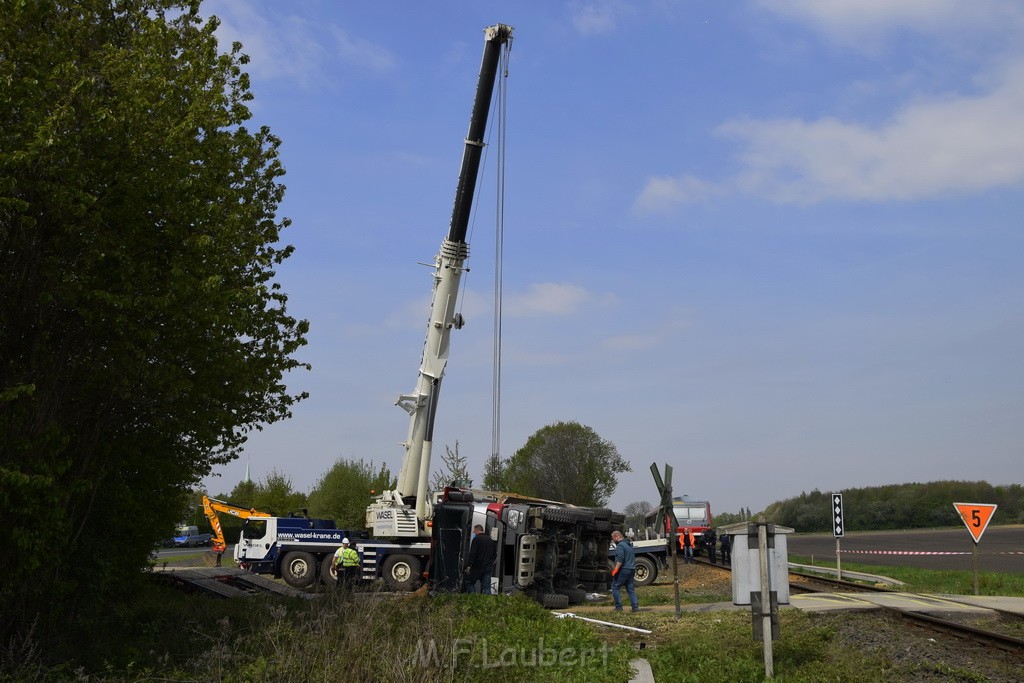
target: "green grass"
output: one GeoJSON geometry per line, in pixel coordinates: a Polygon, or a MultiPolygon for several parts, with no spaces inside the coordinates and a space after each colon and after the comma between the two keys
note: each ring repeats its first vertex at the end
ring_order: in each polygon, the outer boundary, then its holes
{"type": "MultiPolygon", "coordinates": [[[[842,565],[843,571],[861,572],[885,576],[902,581],[905,585],[897,589],[902,591],[944,594],[973,595],[973,572],[963,570],[930,570],[907,567],[873,566],[843,561],[842,565]]],[[[991,572],[979,572],[979,591],[980,595],[1024,596],[1024,575],[1018,574],[991,572]]],[[[835,561],[823,561],[815,560],[814,566],[835,568],[835,561]]],[[[791,556],[789,561],[802,564],[810,564],[810,558],[791,556]]]]}
{"type": "MultiPolygon", "coordinates": [[[[123,600],[77,618],[57,634],[33,634],[0,646],[0,680],[23,681],[99,680],[103,681],[194,680],[231,682],[308,680],[403,681],[621,681],[629,679],[628,662],[642,647],[658,681],[762,681],[764,673],[762,644],[753,641],[749,610],[686,612],[677,620],[672,610],[589,615],[651,630],[645,634],[591,625],[578,620],[558,620],[526,598],[455,595],[433,597],[369,593],[347,599],[331,591],[313,600],[263,596],[225,600],[184,592],[151,578],[126,592],[123,600]]],[[[781,639],[774,644],[775,680],[800,682],[894,680],[914,680],[915,672],[880,655],[844,646],[828,616],[785,609],[781,616],[781,639]]],[[[943,593],[971,593],[970,572],[934,572],[843,564],[848,568],[904,579],[910,590],[943,593]]],[[[638,589],[642,605],[673,604],[673,584],[663,583],[638,589]]],[[[1021,596],[1023,582],[1006,575],[990,575],[982,582],[990,591],[1021,596]],[[995,588],[986,581],[1005,580],[995,588]]],[[[698,586],[682,593],[685,602],[722,602],[732,597],[698,586]]],[[[948,680],[973,680],[962,673],[931,667],[948,680]]]]}

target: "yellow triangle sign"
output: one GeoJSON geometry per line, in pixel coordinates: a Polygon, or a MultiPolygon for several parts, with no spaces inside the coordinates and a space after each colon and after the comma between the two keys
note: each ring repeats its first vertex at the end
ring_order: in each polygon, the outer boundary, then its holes
{"type": "Polygon", "coordinates": [[[976,544],[979,542],[993,515],[998,505],[994,504],[954,503],[954,507],[970,532],[976,544]]]}

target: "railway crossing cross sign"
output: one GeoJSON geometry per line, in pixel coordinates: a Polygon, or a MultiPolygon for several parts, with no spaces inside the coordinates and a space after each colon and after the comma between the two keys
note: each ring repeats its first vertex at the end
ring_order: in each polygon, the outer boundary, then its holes
{"type": "Polygon", "coordinates": [[[844,526],[843,513],[842,494],[834,493],[832,496],[832,524],[833,534],[836,538],[840,538],[844,536],[844,526]]]}
{"type": "Polygon", "coordinates": [[[954,502],[954,507],[971,534],[977,546],[992,517],[997,507],[997,504],[988,504],[958,503],[954,502]]]}

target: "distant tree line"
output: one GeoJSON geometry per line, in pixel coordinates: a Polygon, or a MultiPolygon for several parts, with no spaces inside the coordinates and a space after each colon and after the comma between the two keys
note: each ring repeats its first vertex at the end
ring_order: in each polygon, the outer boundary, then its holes
{"type": "Polygon", "coordinates": [[[774,523],[794,528],[798,532],[822,532],[831,530],[831,493],[843,493],[844,525],[847,531],[930,528],[963,524],[952,505],[956,502],[997,504],[998,508],[992,520],[993,525],[1024,523],[1024,487],[1018,484],[1004,485],[992,485],[986,482],[948,481],[937,481],[926,483],[910,483],[823,492],[816,490],[770,505],[765,511],[766,517],[774,523]]]}

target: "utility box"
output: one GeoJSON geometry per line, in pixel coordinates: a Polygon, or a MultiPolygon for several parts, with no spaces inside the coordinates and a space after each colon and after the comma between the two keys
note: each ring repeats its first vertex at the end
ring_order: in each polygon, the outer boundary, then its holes
{"type": "Polygon", "coordinates": [[[718,528],[718,535],[729,534],[732,542],[732,577],[733,605],[751,605],[753,594],[760,595],[762,591],[761,580],[762,574],[761,559],[759,547],[759,526],[765,526],[767,553],[768,592],[773,594],[777,604],[789,604],[788,562],[787,535],[795,529],[765,523],[743,522],[718,528]]]}

